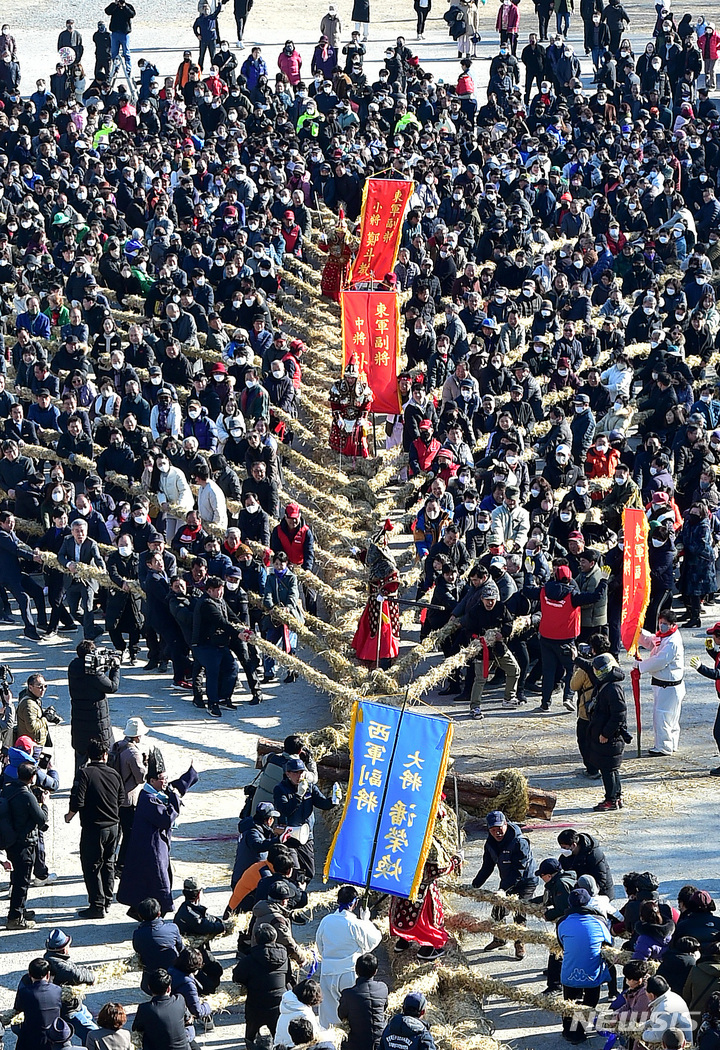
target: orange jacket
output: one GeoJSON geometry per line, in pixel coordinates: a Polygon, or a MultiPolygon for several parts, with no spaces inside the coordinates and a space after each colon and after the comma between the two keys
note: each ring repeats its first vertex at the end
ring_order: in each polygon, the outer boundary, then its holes
{"type": "Polygon", "coordinates": [[[266,860],[261,860],[250,866],[242,875],[235,886],[229,902],[228,907],[231,911],[237,909],[245,897],[255,889],[260,881],[262,868],[267,868],[274,873],[274,867],[266,860]]]}

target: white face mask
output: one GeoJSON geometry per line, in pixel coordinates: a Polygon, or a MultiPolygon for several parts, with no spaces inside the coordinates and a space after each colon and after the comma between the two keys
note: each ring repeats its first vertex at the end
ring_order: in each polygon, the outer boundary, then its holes
{"type": "Polygon", "coordinates": [[[464,505],[465,508],[468,513],[473,513],[476,509],[478,505],[474,502],[465,502],[464,505]]]}
{"type": "Polygon", "coordinates": [[[478,530],[482,532],[487,532],[490,527],[490,522],[484,521],[478,523],[478,530]]]}
{"type": "Polygon", "coordinates": [[[560,851],[561,856],[568,857],[573,856],[572,851],[571,849],[562,848],[560,851]]]}
{"type": "Polygon", "coordinates": [[[225,588],[227,591],[234,592],[238,590],[239,586],[239,581],[234,581],[226,578],[225,583],[225,588]]]}
{"type": "Polygon", "coordinates": [[[569,512],[563,511],[559,514],[561,521],[565,522],[569,522],[573,515],[569,512]]]}
{"type": "Polygon", "coordinates": [[[118,546],[118,551],[122,557],[128,557],[132,552],[132,546],[123,544],[118,546]]]}
{"type": "Polygon", "coordinates": [[[63,502],[64,496],[64,491],[60,490],[61,491],[52,491],[52,500],[57,503],[63,502]]]}
{"type": "Polygon", "coordinates": [[[166,462],[158,465],[158,470],[163,474],[167,474],[170,469],[170,464],[166,462]]]}
{"type": "Polygon", "coordinates": [[[145,523],[147,519],[145,514],[138,513],[133,515],[133,520],[136,524],[141,525],[145,523]]]}
{"type": "Polygon", "coordinates": [[[661,539],[652,538],[652,545],[657,548],[662,546],[663,545],[665,541],[661,539]]]}
{"type": "Polygon", "coordinates": [[[246,509],[248,513],[253,514],[257,513],[260,508],[258,503],[252,503],[254,504],[247,505],[246,509]]]}
{"type": "Polygon", "coordinates": [[[624,406],[622,402],[618,401],[614,403],[614,409],[617,413],[618,412],[622,410],[624,406]]]}
{"type": "Polygon", "coordinates": [[[190,419],[197,419],[200,415],[200,411],[197,409],[191,409],[188,411],[188,415],[190,419]]]}
{"type": "Polygon", "coordinates": [[[586,495],[588,492],[588,488],[583,485],[577,485],[575,487],[578,494],[582,496],[586,495]]]}

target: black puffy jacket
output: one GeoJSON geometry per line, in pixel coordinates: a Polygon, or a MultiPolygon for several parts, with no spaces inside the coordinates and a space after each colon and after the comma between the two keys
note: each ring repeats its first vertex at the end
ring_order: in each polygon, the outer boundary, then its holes
{"type": "Polygon", "coordinates": [[[377,1050],[386,1022],[386,1011],[388,999],[388,985],[370,978],[358,978],[353,986],[345,989],[341,992],[338,1008],[338,1017],[348,1022],[350,1030],[346,1045],[346,1050],[377,1050]]]}
{"type": "Polygon", "coordinates": [[[120,679],[119,667],[112,669],[108,675],[101,673],[87,673],[83,659],[76,657],[68,666],[68,681],[71,703],[71,741],[73,749],[84,754],[87,750],[89,741],[94,738],[101,739],[109,750],[113,742],[113,736],[107,694],[116,692],[119,687],[120,679]]]}
{"type": "Polygon", "coordinates": [[[563,869],[575,871],[578,877],[585,874],[594,876],[598,886],[598,893],[607,896],[611,901],[615,897],[612,873],[604,853],[592,836],[586,833],[579,833],[579,849],[577,853],[570,856],[561,856],[559,860],[563,869]]]}
{"type": "Polygon", "coordinates": [[[249,953],[238,961],[232,973],[232,980],[247,987],[246,1012],[246,1022],[255,1021],[258,1025],[267,1024],[279,1016],[280,1004],[283,995],[291,983],[291,970],[287,951],[284,946],[277,944],[263,945],[257,944],[250,949],[249,953]]]}

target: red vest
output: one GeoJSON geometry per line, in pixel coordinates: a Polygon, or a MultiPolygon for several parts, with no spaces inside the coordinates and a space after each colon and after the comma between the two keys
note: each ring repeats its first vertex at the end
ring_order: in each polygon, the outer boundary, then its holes
{"type": "Polygon", "coordinates": [[[545,586],[540,593],[541,620],[539,627],[539,635],[547,639],[564,641],[577,638],[580,632],[580,607],[573,607],[571,593],[561,600],[550,599],[546,595],[545,586]]]}
{"type": "Polygon", "coordinates": [[[441,446],[439,440],[434,437],[428,445],[418,437],[413,444],[417,454],[418,464],[420,471],[425,472],[429,470],[441,446]]]}
{"type": "Polygon", "coordinates": [[[303,524],[298,527],[292,538],[284,528],[279,527],[277,531],[278,538],[287,556],[290,564],[298,565],[302,565],[304,556],[304,543],[308,528],[307,524],[303,524]]]}

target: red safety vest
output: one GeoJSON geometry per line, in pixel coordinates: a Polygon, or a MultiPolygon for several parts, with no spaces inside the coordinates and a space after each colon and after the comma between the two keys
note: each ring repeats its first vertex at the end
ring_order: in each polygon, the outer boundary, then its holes
{"type": "Polygon", "coordinates": [[[569,592],[561,601],[548,598],[544,586],[540,593],[541,618],[539,628],[539,633],[541,637],[554,640],[568,640],[577,638],[580,632],[580,607],[572,607],[572,596],[569,592]]]}
{"type": "Polygon", "coordinates": [[[304,557],[304,542],[309,527],[305,524],[301,524],[292,537],[289,534],[281,525],[277,530],[278,538],[287,556],[290,563],[296,565],[302,565],[304,557]]]}

